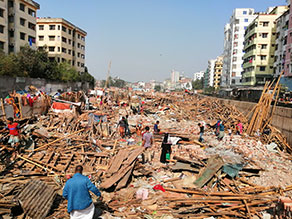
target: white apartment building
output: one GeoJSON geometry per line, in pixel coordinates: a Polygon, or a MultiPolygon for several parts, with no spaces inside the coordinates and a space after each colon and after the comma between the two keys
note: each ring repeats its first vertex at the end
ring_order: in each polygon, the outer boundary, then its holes
{"type": "Polygon", "coordinates": [[[212,60],[209,60],[208,63],[208,67],[204,75],[204,87],[206,88],[215,86],[214,85],[214,75],[215,65],[216,59],[212,60]]]}
{"type": "Polygon", "coordinates": [[[37,11],[40,7],[40,5],[34,1],[30,0],[0,0],[0,48],[6,53],[15,53],[19,52],[21,47],[28,45],[32,47],[30,48],[36,49],[36,15],[37,11]]]}
{"type": "Polygon", "coordinates": [[[205,71],[200,71],[195,73],[194,74],[194,80],[193,78],[194,81],[199,80],[201,80],[204,76],[205,71]]]}
{"type": "Polygon", "coordinates": [[[221,78],[221,87],[225,87],[230,85],[230,79],[229,75],[230,71],[229,72],[230,65],[230,61],[228,57],[231,57],[231,32],[230,25],[229,23],[225,25],[224,30],[224,43],[223,60],[223,68],[221,78]]]}
{"type": "Polygon", "coordinates": [[[286,11],[286,12],[279,17],[276,21],[276,41],[274,59],[274,77],[276,77],[280,75],[280,73],[284,70],[284,66],[286,57],[286,49],[288,33],[289,23],[289,10],[286,11]]]}
{"type": "Polygon", "coordinates": [[[85,38],[87,34],[85,31],[66,20],[62,18],[37,18],[37,47],[40,49],[46,49],[50,58],[54,59],[58,62],[67,62],[74,67],[75,67],[78,72],[85,72],[85,38]]]}
{"type": "Polygon", "coordinates": [[[241,81],[242,73],[243,69],[242,66],[243,62],[242,58],[244,54],[243,50],[244,46],[243,44],[245,31],[247,27],[256,17],[254,9],[250,8],[239,8],[234,10],[229,23],[225,27],[224,50],[223,71],[223,75],[222,86],[235,86],[240,85],[241,81]]]}
{"type": "Polygon", "coordinates": [[[171,74],[171,81],[172,83],[176,83],[179,82],[180,78],[180,72],[176,71],[173,70],[171,74]]]}

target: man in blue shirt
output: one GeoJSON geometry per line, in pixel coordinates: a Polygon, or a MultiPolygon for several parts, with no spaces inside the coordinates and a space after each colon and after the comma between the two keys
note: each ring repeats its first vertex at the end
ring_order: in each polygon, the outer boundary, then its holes
{"type": "Polygon", "coordinates": [[[91,198],[89,191],[93,192],[96,196],[101,197],[101,193],[100,192],[89,179],[89,178],[83,175],[82,176],[83,167],[80,165],[78,165],[75,170],[75,173],[73,177],[66,182],[63,192],[63,197],[68,200],[68,204],[67,208],[71,219],[75,219],[79,218],[86,219],[92,219],[94,215],[95,209],[94,205],[91,198]]]}

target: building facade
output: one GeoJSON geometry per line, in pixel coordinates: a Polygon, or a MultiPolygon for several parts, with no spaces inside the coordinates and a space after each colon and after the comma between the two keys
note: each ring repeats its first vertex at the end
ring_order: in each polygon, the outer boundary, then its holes
{"type": "Polygon", "coordinates": [[[39,4],[31,0],[0,0],[0,48],[6,53],[15,53],[19,52],[21,47],[28,45],[32,48],[36,50],[36,17],[37,11],[40,7],[39,4]]]}
{"type": "Polygon", "coordinates": [[[221,77],[222,73],[223,65],[223,58],[222,56],[218,56],[216,60],[214,66],[214,73],[213,82],[214,80],[213,84],[215,85],[213,85],[216,90],[220,88],[221,77]]]}
{"type": "Polygon", "coordinates": [[[180,72],[176,71],[173,70],[171,74],[171,81],[172,83],[176,83],[179,82],[180,78],[180,72]]]}
{"type": "Polygon", "coordinates": [[[291,1],[289,0],[287,0],[287,4],[291,5],[290,6],[289,13],[289,20],[290,22],[288,24],[287,42],[285,55],[284,68],[284,76],[287,77],[291,77],[292,75],[292,60],[291,62],[292,56],[292,51],[291,53],[292,47],[292,14],[291,1]]]}
{"type": "Polygon", "coordinates": [[[287,6],[278,6],[269,12],[259,14],[256,18],[248,27],[245,33],[245,44],[244,49],[245,53],[243,57],[244,60],[243,67],[242,84],[250,86],[259,85],[263,85],[265,81],[269,80],[273,77],[274,67],[274,60],[276,37],[276,19],[280,17],[288,8],[287,6]]]}
{"type": "Polygon", "coordinates": [[[75,67],[77,71],[81,73],[85,71],[85,38],[87,34],[85,31],[66,20],[62,18],[37,18],[37,47],[40,49],[45,49],[48,53],[51,60],[55,59],[58,63],[65,62],[69,63],[71,66],[75,67]]]}
{"type": "Polygon", "coordinates": [[[204,75],[204,88],[213,87],[214,85],[214,69],[216,60],[209,60],[208,62],[208,66],[206,71],[204,75]]]}
{"type": "Polygon", "coordinates": [[[286,50],[288,34],[289,20],[289,10],[286,10],[276,21],[276,36],[274,60],[274,77],[278,77],[283,70],[284,70],[286,55],[286,50]]]}
{"type": "Polygon", "coordinates": [[[254,9],[250,8],[239,8],[234,10],[230,20],[229,24],[225,25],[224,50],[223,71],[223,75],[222,86],[228,87],[232,86],[236,86],[241,84],[241,80],[242,66],[243,62],[242,58],[244,54],[243,51],[244,34],[247,27],[255,18],[254,9]]]}
{"type": "Polygon", "coordinates": [[[195,73],[194,74],[194,80],[193,78],[194,81],[199,80],[201,80],[204,76],[205,71],[204,73],[204,71],[200,71],[195,73]]]}

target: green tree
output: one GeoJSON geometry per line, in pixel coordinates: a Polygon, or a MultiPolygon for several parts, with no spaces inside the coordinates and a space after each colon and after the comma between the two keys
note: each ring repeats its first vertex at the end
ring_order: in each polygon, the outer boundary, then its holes
{"type": "Polygon", "coordinates": [[[5,55],[4,52],[0,52],[0,75],[3,76],[8,76],[12,77],[21,76],[28,76],[22,72],[19,67],[18,62],[16,55],[13,54],[5,55]]]}
{"type": "Polygon", "coordinates": [[[81,80],[80,76],[76,69],[69,64],[70,63],[65,62],[58,64],[57,71],[58,71],[60,76],[60,80],[66,82],[70,81],[71,82],[76,82],[81,80]]]}
{"type": "Polygon", "coordinates": [[[193,90],[199,90],[203,89],[204,79],[202,78],[199,80],[192,81],[192,84],[193,90]]]}
{"type": "Polygon", "coordinates": [[[154,89],[156,92],[160,92],[162,88],[160,85],[155,85],[154,89]]]}

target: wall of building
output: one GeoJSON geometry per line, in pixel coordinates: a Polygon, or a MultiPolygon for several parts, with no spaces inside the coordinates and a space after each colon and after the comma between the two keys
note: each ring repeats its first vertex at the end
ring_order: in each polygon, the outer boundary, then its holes
{"type": "Polygon", "coordinates": [[[90,83],[73,82],[63,83],[54,81],[50,81],[45,79],[31,78],[25,78],[15,77],[17,78],[9,77],[5,77],[1,76],[0,79],[0,96],[1,98],[5,97],[8,93],[14,90],[18,91],[19,90],[23,90],[27,89],[28,86],[32,85],[48,93],[56,92],[59,89],[66,92],[78,90],[85,90],[85,91],[91,88],[89,84],[90,83]]]}
{"type": "MultiPolygon", "coordinates": [[[[272,125],[276,127],[278,129],[285,135],[289,144],[292,145],[292,108],[280,107],[276,107],[272,121],[272,125]]],[[[219,99],[221,103],[226,104],[234,105],[235,107],[246,115],[251,111],[256,104],[256,103],[241,101],[231,100],[227,99],[223,99],[217,98],[219,99]]]]}

